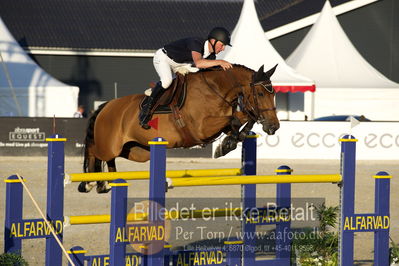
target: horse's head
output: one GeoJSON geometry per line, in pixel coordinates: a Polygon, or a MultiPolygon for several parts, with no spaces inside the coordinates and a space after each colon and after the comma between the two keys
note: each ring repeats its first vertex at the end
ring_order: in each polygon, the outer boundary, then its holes
{"type": "Polygon", "coordinates": [[[270,79],[276,69],[277,65],[272,68],[265,73],[264,70],[264,66],[262,65],[257,72],[253,73],[252,81],[244,96],[244,104],[247,112],[250,117],[257,122],[261,123],[265,132],[269,135],[273,135],[280,127],[278,118],[276,114],[275,99],[275,92],[272,86],[270,79]]]}

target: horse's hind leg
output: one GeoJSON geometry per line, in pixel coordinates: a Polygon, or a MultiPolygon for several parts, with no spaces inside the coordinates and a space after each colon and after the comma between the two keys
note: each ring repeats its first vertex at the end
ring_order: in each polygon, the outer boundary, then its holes
{"type": "MultiPolygon", "coordinates": [[[[102,172],[102,168],[101,163],[102,161],[98,159],[93,156],[91,156],[88,158],[87,167],[87,172],[102,172]]],[[[88,182],[84,181],[79,184],[78,189],[79,192],[83,192],[87,193],[91,191],[96,184],[96,182],[95,181],[91,182],[88,182]]]]}
{"type": "MultiPolygon", "coordinates": [[[[111,187],[108,182],[109,181],[97,181],[97,193],[106,193],[110,191],[111,187]]],[[[114,159],[107,161],[108,172],[116,172],[116,168],[115,159],[114,159]]]]}

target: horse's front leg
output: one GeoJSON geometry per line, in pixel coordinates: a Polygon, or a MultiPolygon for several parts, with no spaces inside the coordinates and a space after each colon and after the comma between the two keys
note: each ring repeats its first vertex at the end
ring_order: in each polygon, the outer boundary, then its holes
{"type": "Polygon", "coordinates": [[[233,119],[232,124],[232,129],[215,150],[214,157],[217,158],[225,155],[231,151],[236,149],[239,142],[242,142],[248,134],[252,128],[255,122],[251,120],[247,122],[247,123],[241,131],[239,130],[242,125],[233,119]]]}
{"type": "Polygon", "coordinates": [[[230,124],[230,130],[225,134],[227,135],[223,140],[221,144],[216,148],[214,155],[215,159],[225,155],[229,152],[235,149],[236,149],[238,141],[239,134],[239,130],[242,125],[240,119],[235,116],[232,117],[230,124]]]}
{"type": "Polygon", "coordinates": [[[254,124],[255,124],[255,121],[251,120],[249,120],[247,124],[244,127],[239,133],[238,137],[238,141],[240,142],[244,141],[247,136],[252,129],[254,124]]]}

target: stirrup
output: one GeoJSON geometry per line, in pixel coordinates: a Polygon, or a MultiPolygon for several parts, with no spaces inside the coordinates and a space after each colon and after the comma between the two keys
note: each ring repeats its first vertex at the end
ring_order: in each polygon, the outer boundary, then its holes
{"type": "Polygon", "coordinates": [[[148,125],[148,121],[149,122],[151,118],[149,112],[146,116],[139,120],[139,123],[141,127],[145,129],[149,129],[151,127],[148,125]]]}
{"type": "Polygon", "coordinates": [[[139,123],[142,128],[147,129],[151,128],[148,124],[148,123],[151,119],[151,117],[152,117],[150,112],[151,112],[151,105],[148,107],[147,108],[148,104],[147,106],[143,108],[140,112],[139,117],[139,123]]]}
{"type": "MultiPolygon", "coordinates": [[[[149,129],[152,127],[148,125],[148,122],[151,122],[149,121],[145,122],[145,123],[140,122],[140,126],[145,129],[149,129]]],[[[147,118],[146,120],[148,120],[147,118]]]]}
{"type": "Polygon", "coordinates": [[[149,117],[146,117],[143,121],[139,121],[140,126],[145,129],[149,129],[151,128],[148,124],[148,122],[151,120],[147,118],[149,117]]]}

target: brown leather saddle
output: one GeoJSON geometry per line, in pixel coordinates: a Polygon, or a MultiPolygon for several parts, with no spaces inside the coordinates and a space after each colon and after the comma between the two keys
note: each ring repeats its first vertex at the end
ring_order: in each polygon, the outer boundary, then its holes
{"type": "MultiPolygon", "coordinates": [[[[182,74],[177,74],[176,78],[174,79],[172,83],[169,87],[160,98],[155,105],[151,111],[151,114],[164,114],[173,113],[173,108],[177,108],[179,111],[183,107],[186,97],[187,89],[186,80],[185,76],[181,75],[182,74]]],[[[140,109],[142,109],[143,105],[147,103],[150,97],[146,96],[140,103],[140,109]]]]}
{"type": "MultiPolygon", "coordinates": [[[[172,113],[176,124],[180,134],[183,139],[183,147],[189,147],[198,144],[203,143],[199,140],[195,139],[190,131],[186,125],[180,110],[184,105],[186,97],[187,91],[187,87],[186,76],[180,75],[182,74],[177,74],[171,85],[164,93],[152,109],[151,111],[151,115],[156,114],[167,114],[172,113]]],[[[145,97],[140,104],[140,109],[145,104],[149,97],[145,97]]]]}

